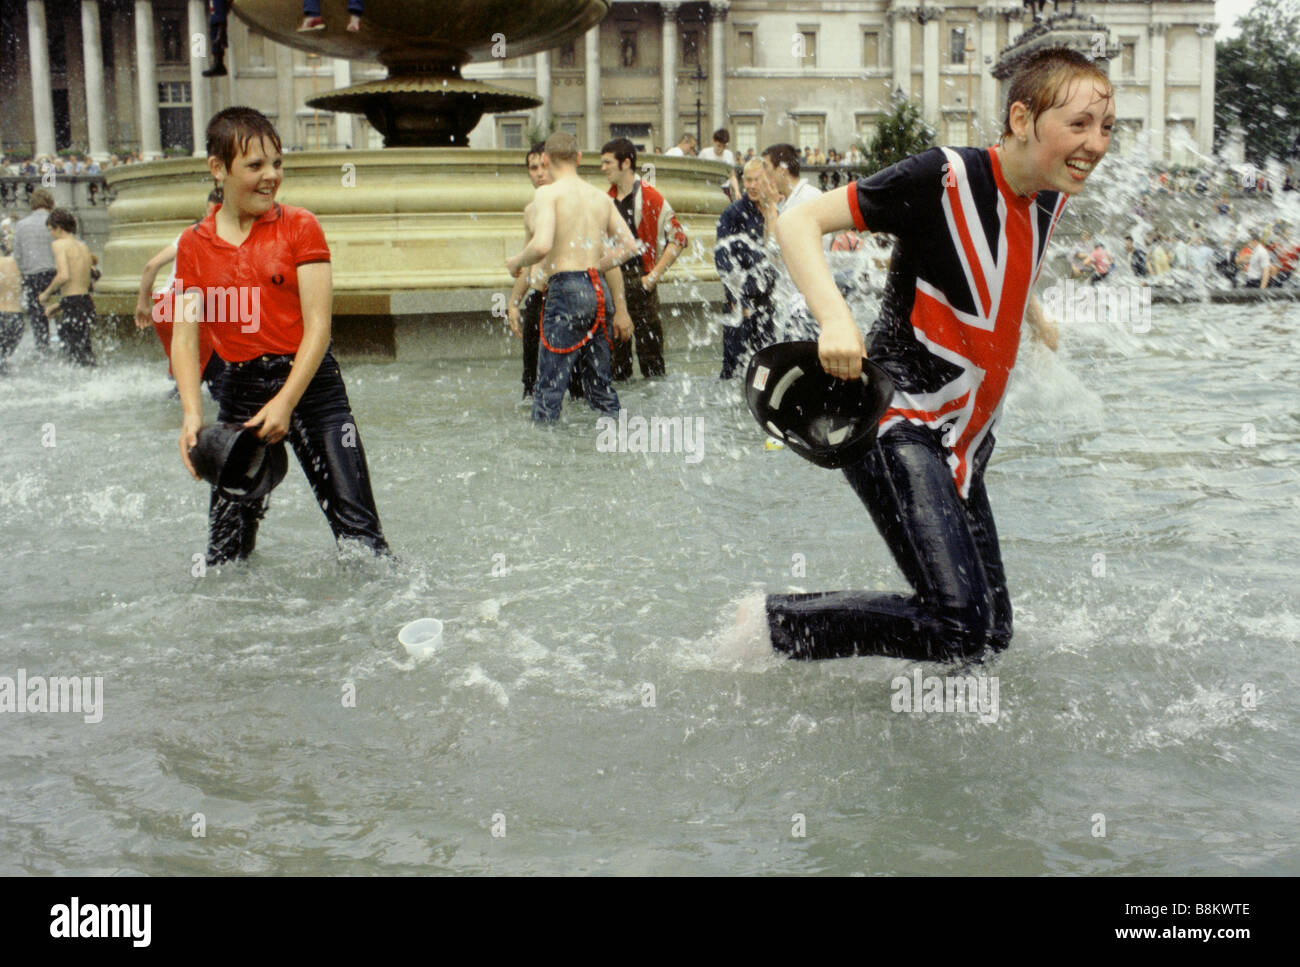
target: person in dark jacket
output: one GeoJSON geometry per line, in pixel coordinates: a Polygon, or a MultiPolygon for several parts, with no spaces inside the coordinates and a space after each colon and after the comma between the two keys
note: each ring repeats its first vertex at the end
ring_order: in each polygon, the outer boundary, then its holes
{"type": "Polygon", "coordinates": [[[726,293],[727,320],[723,327],[723,358],[720,378],[729,379],[735,375],[745,353],[755,351],[771,340],[772,320],[771,297],[777,274],[765,255],[765,244],[769,231],[757,198],[763,168],[761,159],[754,159],[746,163],[743,174],[744,191],[740,199],[729,206],[719,218],[715,251],[715,264],[726,293]]]}

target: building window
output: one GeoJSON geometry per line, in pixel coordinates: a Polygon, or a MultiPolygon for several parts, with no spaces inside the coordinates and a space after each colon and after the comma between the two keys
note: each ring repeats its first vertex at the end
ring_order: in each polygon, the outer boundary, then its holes
{"type": "Polygon", "coordinates": [[[574,121],[562,121],[559,126],[559,130],[572,135],[576,138],[578,135],[578,122],[574,121]]]}
{"type": "Polygon", "coordinates": [[[1132,154],[1136,152],[1142,139],[1142,129],[1143,125],[1141,120],[1124,120],[1116,123],[1112,133],[1111,150],[1115,151],[1122,155],[1132,154]]]}
{"type": "Polygon", "coordinates": [[[698,30],[687,30],[682,32],[682,64],[686,67],[697,67],[699,63],[699,46],[700,34],[698,30]]]}
{"type": "Polygon", "coordinates": [[[525,147],[525,121],[521,119],[511,119],[498,119],[498,147],[506,149],[519,149],[525,147]]]}
{"type": "Polygon", "coordinates": [[[869,116],[859,116],[857,119],[857,138],[859,143],[864,151],[870,146],[876,135],[878,128],[878,122],[876,118],[869,116]]]}
{"type": "Polygon", "coordinates": [[[756,67],[755,56],[755,32],[751,29],[737,31],[737,51],[735,67],[756,67]]]}
{"type": "Polygon", "coordinates": [[[1131,78],[1135,76],[1136,70],[1136,43],[1133,41],[1123,41],[1121,47],[1121,76],[1131,78]]]}
{"type": "Polygon", "coordinates": [[[798,142],[797,146],[800,150],[809,147],[819,151],[822,146],[822,138],[823,118],[799,118],[797,126],[798,134],[798,142]]]}
{"type": "Polygon", "coordinates": [[[879,35],[877,31],[872,30],[863,32],[862,59],[862,67],[867,68],[875,68],[880,66],[880,54],[879,35]]]}
{"type": "Polygon", "coordinates": [[[300,119],[300,147],[304,150],[319,150],[333,147],[333,136],[335,132],[335,122],[332,114],[325,116],[305,117],[300,119]]]}
{"type": "Polygon", "coordinates": [[[559,56],[559,68],[576,68],[576,60],[575,45],[573,41],[570,41],[560,47],[559,56]]]}
{"type": "Polygon", "coordinates": [[[756,154],[759,150],[758,145],[759,122],[752,120],[737,120],[732,122],[732,130],[733,138],[731,146],[737,159],[742,159],[752,149],[756,154]]]}
{"type": "Polygon", "coordinates": [[[610,139],[625,138],[631,141],[640,153],[649,153],[653,146],[651,138],[651,123],[620,123],[610,125],[610,139]]]}
{"type": "Polygon", "coordinates": [[[163,15],[159,19],[159,24],[161,63],[179,63],[185,61],[186,48],[183,41],[183,36],[179,17],[163,15]]]}
{"type": "Polygon", "coordinates": [[[158,99],[160,106],[188,106],[192,103],[191,86],[190,82],[163,82],[158,84],[158,99]]]}
{"type": "Polygon", "coordinates": [[[950,37],[950,65],[964,65],[966,61],[967,27],[963,26],[951,28],[950,37]]]}
{"type": "Polygon", "coordinates": [[[623,68],[634,68],[638,66],[638,55],[637,32],[635,27],[622,27],[620,31],[620,63],[623,68]]]}
{"type": "Polygon", "coordinates": [[[796,59],[801,67],[814,69],[817,65],[817,34],[815,30],[802,30],[796,37],[796,59]]]}

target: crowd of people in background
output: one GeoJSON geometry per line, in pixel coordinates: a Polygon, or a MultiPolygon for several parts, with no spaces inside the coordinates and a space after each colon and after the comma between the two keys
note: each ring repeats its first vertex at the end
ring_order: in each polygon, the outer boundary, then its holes
{"type": "Polygon", "coordinates": [[[1287,224],[1279,221],[1263,227],[1225,226],[1225,231],[1193,221],[1185,233],[1146,231],[1140,225],[1124,236],[1122,245],[1110,245],[1086,232],[1068,256],[1070,272],[1075,280],[1096,284],[1117,279],[1144,285],[1212,284],[1218,278],[1221,286],[1264,288],[1290,285],[1300,246],[1287,224]]]}
{"type": "Polygon", "coordinates": [[[41,177],[52,172],[56,175],[91,175],[100,174],[105,170],[127,164],[141,163],[145,160],[138,151],[121,156],[114,154],[102,163],[85,154],[72,154],[56,156],[48,155],[23,158],[0,157],[0,176],[21,177],[41,177]]]}

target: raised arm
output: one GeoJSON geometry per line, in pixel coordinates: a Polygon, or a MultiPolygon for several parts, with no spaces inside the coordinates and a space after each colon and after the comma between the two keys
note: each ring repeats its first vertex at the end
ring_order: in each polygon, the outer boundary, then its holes
{"type": "Polygon", "coordinates": [[[144,328],[152,323],[151,294],[156,277],[162,266],[174,260],[176,256],[176,246],[172,244],[159,251],[146,265],[142,274],[135,311],[135,322],[138,328],[144,328]]]}
{"type": "Polygon", "coordinates": [[[819,358],[824,370],[837,377],[848,380],[859,378],[861,371],[861,359],[865,354],[863,339],[846,303],[834,282],[822,245],[822,235],[855,227],[846,190],[836,190],[780,215],[776,229],[776,237],[791,278],[805,298],[811,312],[820,325],[819,358]]]}

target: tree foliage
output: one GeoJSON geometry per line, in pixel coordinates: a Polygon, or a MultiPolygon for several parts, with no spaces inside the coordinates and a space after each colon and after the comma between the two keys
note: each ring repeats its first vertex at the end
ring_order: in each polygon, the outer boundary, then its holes
{"type": "Polygon", "coordinates": [[[936,145],[936,133],[921,117],[919,109],[914,102],[899,98],[896,102],[891,113],[882,119],[872,140],[864,149],[863,173],[867,176],[936,145]]]}
{"type": "Polygon", "coordinates": [[[1219,148],[1231,135],[1233,128],[1241,128],[1247,160],[1261,166],[1270,158],[1287,161],[1300,153],[1300,36],[1300,0],[1258,0],[1248,13],[1239,19],[1240,35],[1216,45],[1215,148],[1219,148]]]}

